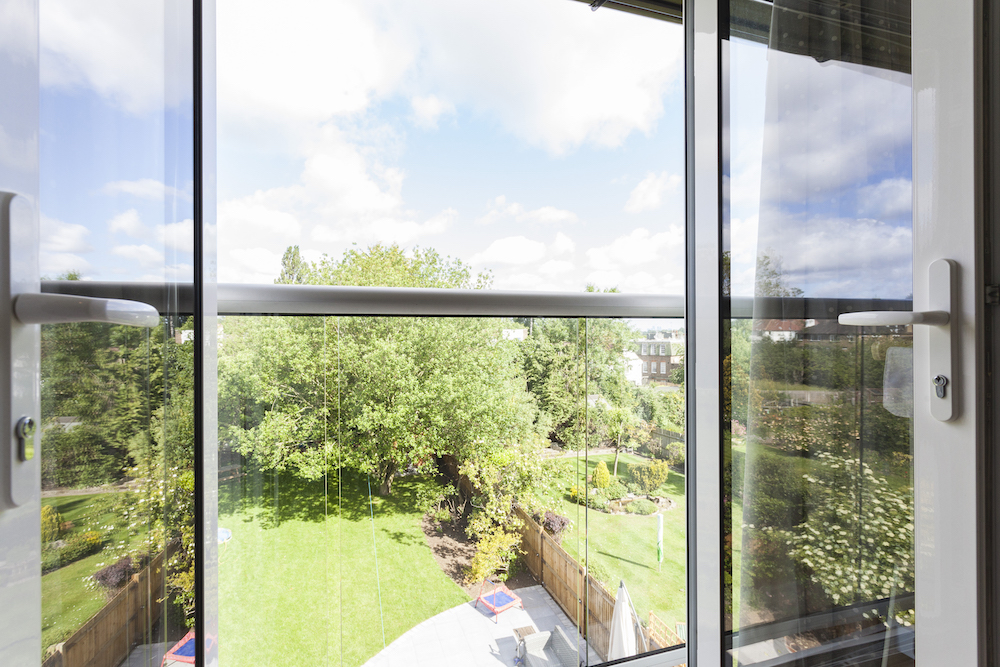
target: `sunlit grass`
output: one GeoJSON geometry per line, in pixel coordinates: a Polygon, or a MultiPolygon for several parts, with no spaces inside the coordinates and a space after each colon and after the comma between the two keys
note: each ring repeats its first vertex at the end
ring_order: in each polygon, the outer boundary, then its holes
{"type": "Polygon", "coordinates": [[[267,665],[271,667],[325,664],[360,665],[380,651],[385,646],[422,621],[469,600],[465,592],[441,571],[434,559],[421,528],[421,513],[416,507],[417,490],[428,481],[413,476],[396,481],[391,498],[373,497],[374,536],[371,521],[366,478],[345,474],[343,491],[338,495],[337,480],[306,482],[287,476],[250,476],[227,483],[220,491],[220,525],[233,531],[231,540],[220,550],[219,591],[220,664],[229,667],[267,665]]]}
{"type": "MultiPolygon", "coordinates": [[[[614,454],[600,454],[578,459],[558,459],[548,463],[561,471],[555,483],[548,489],[540,490],[540,494],[556,507],[558,512],[571,518],[575,525],[563,535],[562,545],[569,554],[580,560],[582,554],[587,553],[609,591],[615,593],[621,579],[625,582],[637,612],[642,620],[646,621],[651,610],[673,630],[679,621],[686,622],[686,545],[685,541],[686,505],[684,493],[685,477],[672,469],[666,481],[654,494],[672,499],[677,506],[663,512],[663,563],[657,564],[657,516],[615,515],[593,510],[587,513],[584,508],[568,500],[569,487],[580,482],[586,474],[591,474],[601,460],[613,471],[614,454]]],[[[618,478],[623,482],[629,482],[628,464],[647,463],[648,459],[629,454],[619,456],[618,478]]]]}

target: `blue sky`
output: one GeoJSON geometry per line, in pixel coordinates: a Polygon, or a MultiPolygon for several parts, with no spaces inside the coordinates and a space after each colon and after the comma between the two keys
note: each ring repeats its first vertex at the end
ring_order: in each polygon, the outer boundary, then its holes
{"type": "MultiPolygon", "coordinates": [[[[681,27],[566,0],[428,0],[417,4],[388,0],[292,0],[282,4],[281,22],[264,0],[218,0],[219,279],[225,282],[272,282],[286,246],[298,244],[308,258],[339,255],[354,243],[431,247],[491,273],[498,288],[580,291],[588,282],[629,292],[683,292],[683,112],[681,27]]],[[[190,104],[181,43],[164,42],[163,34],[183,34],[183,25],[165,29],[163,4],[104,0],[46,0],[42,7],[42,269],[51,277],[73,269],[98,280],[185,279],[190,277],[190,104]]],[[[754,257],[766,247],[781,257],[790,278],[814,295],[900,296],[908,293],[909,194],[908,81],[837,64],[772,54],[758,44],[733,44],[731,219],[735,293],[751,294],[754,257]],[[810,91],[804,104],[772,87],[789,81],[810,91]],[[761,187],[761,173],[768,173],[782,194],[761,187]],[[825,178],[828,192],[791,197],[788,192],[812,193],[825,178]],[[775,173],[776,164],[809,166],[775,173]],[[888,107],[888,123],[871,120],[888,107]],[[788,157],[792,145],[802,145],[802,155],[788,157]],[[868,119],[864,134],[854,118],[868,119]]]]}

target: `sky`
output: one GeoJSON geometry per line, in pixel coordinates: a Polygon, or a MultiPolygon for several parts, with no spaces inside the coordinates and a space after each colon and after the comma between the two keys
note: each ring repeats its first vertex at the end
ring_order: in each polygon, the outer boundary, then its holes
{"type": "MultiPolygon", "coordinates": [[[[567,0],[424,0],[288,0],[276,18],[273,2],[218,0],[218,279],[223,282],[271,283],[278,274],[284,249],[296,244],[310,260],[377,243],[433,248],[492,275],[495,288],[578,292],[588,284],[630,292],[681,294],[684,288],[684,166],[683,33],[681,26],[567,0]]],[[[42,273],[52,278],[73,271],[94,280],[190,280],[192,199],[189,29],[178,3],[46,0],[42,4],[42,273]]],[[[855,67],[769,52],[759,44],[733,44],[731,162],[726,240],[733,252],[734,293],[752,295],[755,258],[762,251],[779,258],[789,280],[816,296],[906,296],[909,286],[909,167],[908,81],[855,67]]]]}

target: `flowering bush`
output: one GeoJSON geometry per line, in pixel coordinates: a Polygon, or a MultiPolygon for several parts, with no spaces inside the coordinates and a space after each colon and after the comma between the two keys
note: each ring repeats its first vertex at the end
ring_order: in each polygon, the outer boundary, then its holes
{"type": "MultiPolygon", "coordinates": [[[[811,580],[822,587],[835,605],[886,598],[896,591],[914,591],[914,516],[911,492],[893,490],[885,478],[875,475],[868,465],[827,453],[819,453],[814,474],[803,476],[811,486],[805,520],[786,534],[786,543],[793,557],[811,573],[811,580]]],[[[909,623],[905,617],[898,620],[909,623]]]]}

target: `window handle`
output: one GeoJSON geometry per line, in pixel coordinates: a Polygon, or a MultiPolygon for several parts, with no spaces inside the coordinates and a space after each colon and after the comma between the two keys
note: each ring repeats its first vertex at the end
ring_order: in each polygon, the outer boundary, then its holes
{"type": "MultiPolygon", "coordinates": [[[[950,421],[956,417],[954,398],[959,383],[953,375],[957,337],[952,336],[952,324],[954,320],[953,304],[957,302],[954,294],[957,265],[953,260],[939,259],[931,263],[928,270],[928,304],[931,310],[914,312],[898,311],[872,311],[839,314],[838,321],[842,325],[865,326],[929,325],[929,364],[927,381],[936,389],[929,393],[930,411],[933,417],[941,421],[950,421]]],[[[915,382],[926,381],[915,376],[915,382]]]]}
{"type": "Polygon", "coordinates": [[[51,324],[81,322],[95,322],[143,327],[156,327],[160,321],[160,315],[156,308],[142,302],[118,299],[109,299],[46,293],[24,293],[15,297],[13,306],[15,317],[23,324],[51,324]]]}
{"type": "Polygon", "coordinates": [[[950,319],[950,313],[943,311],[920,311],[916,312],[898,311],[866,311],[840,314],[838,318],[839,324],[857,326],[893,326],[921,324],[926,325],[947,325],[950,319]]]}

